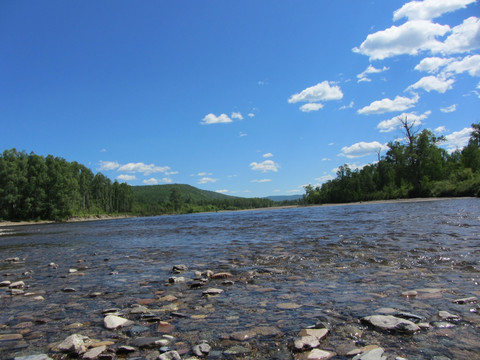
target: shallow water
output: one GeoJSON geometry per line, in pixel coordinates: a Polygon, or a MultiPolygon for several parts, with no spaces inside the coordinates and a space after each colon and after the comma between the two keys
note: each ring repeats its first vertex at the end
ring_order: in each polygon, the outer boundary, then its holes
{"type": "MultiPolygon", "coordinates": [[[[455,360],[480,358],[479,330],[480,322],[476,304],[457,305],[454,299],[480,295],[480,199],[451,200],[286,209],[256,211],[200,214],[0,228],[0,276],[0,280],[23,280],[28,288],[23,290],[42,295],[45,301],[32,300],[34,296],[11,296],[6,288],[1,288],[0,334],[22,334],[23,340],[0,341],[0,358],[47,352],[51,345],[74,333],[80,333],[99,340],[113,339],[117,345],[129,345],[133,339],[124,330],[111,331],[104,328],[102,310],[113,307],[125,309],[143,300],[157,316],[175,326],[171,334],[177,339],[172,348],[187,349],[205,339],[214,348],[209,358],[291,359],[291,340],[302,328],[315,325],[329,328],[330,334],[319,347],[342,354],[342,348],[374,344],[383,347],[389,357],[401,356],[411,359],[431,359],[439,355],[455,360]],[[422,316],[432,327],[412,335],[401,335],[377,331],[360,322],[362,317],[377,313],[379,308],[392,308],[422,316]],[[186,264],[190,270],[180,275],[193,279],[193,271],[227,271],[233,275],[233,285],[222,284],[222,280],[211,280],[206,287],[222,288],[225,292],[215,297],[201,296],[205,288],[191,289],[189,284],[167,284],[175,264],[186,264]],[[230,339],[233,333],[260,326],[276,327],[282,334],[256,336],[244,343],[230,339]],[[450,328],[439,327],[438,312],[442,310],[458,315],[462,318],[450,328]],[[227,355],[222,351],[238,344],[248,349],[247,355],[227,355]],[[361,337],[347,335],[345,328],[351,324],[363,332],[361,337]],[[417,289],[418,296],[406,298],[401,292],[417,289]],[[167,294],[178,298],[173,301],[160,300],[167,294]],[[19,257],[21,262],[5,262],[10,257],[19,257]],[[57,270],[47,266],[50,262],[58,264],[57,270]],[[79,269],[78,273],[68,273],[71,268],[79,269]],[[75,292],[62,292],[66,288],[73,288],[75,292]],[[100,291],[100,296],[90,297],[100,291]]],[[[139,325],[146,325],[150,330],[141,336],[158,336],[157,324],[130,317],[139,325]]],[[[136,352],[137,357],[148,356],[147,351],[136,352]]]]}

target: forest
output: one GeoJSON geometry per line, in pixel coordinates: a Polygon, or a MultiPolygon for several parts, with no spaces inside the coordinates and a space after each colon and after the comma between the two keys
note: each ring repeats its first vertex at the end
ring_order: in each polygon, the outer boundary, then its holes
{"type": "Polygon", "coordinates": [[[404,138],[387,143],[389,148],[385,156],[379,157],[379,161],[359,169],[352,170],[348,165],[340,166],[336,174],[336,178],[316,187],[309,185],[305,187],[304,202],[308,204],[343,203],[351,202],[421,197],[439,197],[480,196],[480,124],[472,124],[472,132],[467,146],[450,153],[440,147],[445,138],[434,135],[430,130],[421,130],[413,122],[409,122],[407,118],[400,119],[404,133],[404,138]]]}

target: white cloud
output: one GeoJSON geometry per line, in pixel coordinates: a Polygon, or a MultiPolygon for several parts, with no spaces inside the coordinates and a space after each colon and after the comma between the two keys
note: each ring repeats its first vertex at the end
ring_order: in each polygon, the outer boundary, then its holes
{"type": "Polygon", "coordinates": [[[323,108],[323,104],[319,103],[309,103],[302,105],[300,108],[301,111],[304,112],[318,111],[319,109],[323,108]]]}
{"type": "Polygon", "coordinates": [[[116,180],[129,181],[135,180],[137,179],[135,175],[127,175],[124,174],[117,176],[116,180]]]}
{"type": "Polygon", "coordinates": [[[440,109],[440,111],[444,113],[448,113],[456,111],[456,104],[453,104],[453,105],[443,108],[440,109]]]}
{"type": "Polygon", "coordinates": [[[196,175],[199,176],[212,176],[213,174],[214,173],[200,172],[196,175]]]}
{"type": "Polygon", "coordinates": [[[320,183],[324,183],[330,180],[333,180],[335,177],[331,175],[325,175],[318,178],[316,178],[314,179],[320,183]]]}
{"type": "Polygon", "coordinates": [[[266,160],[260,163],[254,162],[250,163],[250,166],[252,170],[265,172],[270,171],[277,172],[279,167],[280,166],[271,160],[266,160]]]}
{"type": "Polygon", "coordinates": [[[271,153],[267,153],[262,156],[265,158],[273,157],[273,154],[271,153]]]}
{"type": "Polygon", "coordinates": [[[343,94],[339,86],[335,85],[331,86],[328,81],[324,81],[314,86],[305,89],[299,93],[292,95],[288,100],[289,103],[308,102],[314,102],[334,100],[338,100],[343,98],[343,94]]]}
{"type": "Polygon", "coordinates": [[[434,133],[439,134],[441,134],[447,131],[446,127],[444,126],[441,126],[437,127],[435,130],[434,128],[434,133]]]}
{"type": "Polygon", "coordinates": [[[458,74],[468,72],[471,76],[480,77],[480,55],[470,55],[460,60],[451,62],[446,66],[446,71],[452,71],[458,74]]]}
{"type": "Polygon", "coordinates": [[[402,111],[406,110],[414,106],[418,102],[419,96],[415,93],[413,98],[410,98],[398,96],[393,100],[386,98],[373,102],[369,105],[359,110],[358,109],[358,113],[367,115],[372,114],[380,114],[389,112],[402,111]]]}
{"type": "Polygon", "coordinates": [[[373,66],[370,64],[365,71],[360,74],[357,75],[358,81],[357,80],[358,83],[363,82],[369,82],[372,80],[368,78],[368,75],[371,74],[380,73],[388,70],[389,68],[384,66],[382,69],[378,69],[373,66]]]}
{"type": "Polygon", "coordinates": [[[151,164],[145,164],[141,162],[138,163],[129,163],[118,167],[117,171],[121,172],[134,173],[143,173],[144,175],[148,175],[154,173],[162,173],[167,172],[171,168],[167,166],[162,167],[151,164]]]}
{"type": "Polygon", "coordinates": [[[415,66],[415,70],[432,73],[435,73],[439,71],[439,69],[443,67],[453,60],[453,59],[446,58],[432,57],[428,57],[423,59],[422,59],[420,63],[419,64],[415,66]]]}
{"type": "Polygon", "coordinates": [[[452,89],[452,84],[456,81],[453,79],[447,79],[442,76],[427,76],[422,78],[414,84],[410,85],[406,90],[417,89],[421,88],[428,92],[432,91],[436,91],[440,93],[445,93],[447,90],[452,89]]]}
{"type": "Polygon", "coordinates": [[[102,152],[106,152],[108,151],[104,148],[103,148],[99,151],[102,152]]]}
{"type": "Polygon", "coordinates": [[[106,161],[100,161],[99,163],[100,165],[99,170],[101,171],[105,171],[114,170],[120,167],[120,165],[118,162],[106,161]]]}
{"type": "Polygon", "coordinates": [[[210,113],[204,117],[201,122],[202,125],[206,125],[224,123],[229,123],[233,122],[233,120],[223,113],[217,117],[217,116],[212,113],[210,113]]]}
{"type": "Polygon", "coordinates": [[[287,190],[286,193],[289,194],[296,194],[300,193],[304,191],[303,189],[295,189],[291,190],[287,190]]]}
{"type": "Polygon", "coordinates": [[[158,184],[158,180],[154,178],[150,178],[150,179],[143,180],[143,183],[147,185],[156,185],[158,184]]]}
{"type": "Polygon", "coordinates": [[[232,112],[231,117],[233,119],[243,120],[243,117],[241,113],[239,112],[232,112]]]}
{"type": "Polygon", "coordinates": [[[388,146],[382,144],[376,141],[368,143],[364,142],[360,142],[352,145],[348,147],[344,147],[340,150],[342,151],[340,155],[344,156],[348,158],[354,158],[361,157],[373,154],[379,151],[387,150],[388,146]]]}
{"type": "Polygon", "coordinates": [[[264,183],[269,182],[272,180],[270,179],[262,179],[258,180],[253,180],[250,182],[255,183],[264,183]]]}
{"type": "Polygon", "coordinates": [[[445,136],[446,140],[442,145],[446,147],[448,152],[452,152],[458,149],[460,149],[467,145],[471,135],[471,132],[474,130],[471,128],[465,128],[461,130],[445,136]]]}
{"type": "Polygon", "coordinates": [[[462,53],[466,52],[480,48],[480,19],[476,17],[469,17],[471,18],[465,19],[463,23],[457,26],[452,29],[452,34],[446,39],[441,48],[440,52],[448,54],[457,53],[462,53]]]}
{"type": "Polygon", "coordinates": [[[219,193],[223,193],[221,194],[226,193],[230,191],[225,189],[221,189],[219,190],[215,190],[215,192],[219,193]]]}
{"type": "Polygon", "coordinates": [[[423,50],[438,51],[443,48],[443,44],[435,38],[444,35],[451,29],[448,25],[435,24],[425,20],[416,20],[407,22],[399,26],[392,26],[391,28],[368,35],[366,39],[360,46],[353,49],[354,52],[369,56],[370,60],[379,60],[403,54],[416,55],[423,50]]]}
{"type": "Polygon", "coordinates": [[[394,12],[393,20],[398,20],[406,16],[410,20],[427,20],[436,18],[445,13],[451,12],[465,7],[469,4],[473,3],[477,0],[425,0],[423,1],[412,1],[405,4],[399,9],[394,12]]]}
{"type": "Polygon", "coordinates": [[[243,137],[247,136],[247,134],[242,132],[239,132],[239,137],[243,137]]]}
{"type": "Polygon", "coordinates": [[[173,181],[171,178],[165,177],[161,179],[163,183],[172,183],[173,181]]]}
{"type": "Polygon", "coordinates": [[[354,104],[354,101],[351,101],[349,105],[344,105],[340,107],[340,110],[344,110],[346,109],[353,108],[354,104]]]}
{"type": "Polygon", "coordinates": [[[248,113],[247,116],[251,118],[255,117],[255,114],[253,113],[248,113]]]}
{"type": "Polygon", "coordinates": [[[426,119],[431,113],[431,111],[427,111],[421,115],[417,115],[417,114],[413,112],[409,113],[403,113],[390,119],[382,121],[377,125],[377,129],[381,132],[389,132],[393,131],[402,126],[401,119],[407,119],[411,123],[415,123],[415,125],[420,125],[424,119],[426,119]]]}
{"type": "Polygon", "coordinates": [[[165,175],[169,176],[171,175],[175,175],[179,173],[178,171],[165,171],[165,175]]]}
{"type": "Polygon", "coordinates": [[[208,177],[201,177],[203,178],[199,179],[198,184],[214,183],[218,181],[218,179],[216,179],[208,177]]]}

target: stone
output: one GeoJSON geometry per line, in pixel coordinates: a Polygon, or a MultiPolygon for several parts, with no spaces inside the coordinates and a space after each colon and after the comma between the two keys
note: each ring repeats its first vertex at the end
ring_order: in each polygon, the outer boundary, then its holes
{"type": "Polygon", "coordinates": [[[282,309],[288,310],[291,309],[296,309],[301,307],[303,305],[301,305],[294,303],[280,303],[276,305],[277,308],[282,309]]]}
{"type": "Polygon", "coordinates": [[[18,340],[22,340],[23,338],[24,337],[20,334],[0,334],[0,341],[7,341],[18,340]]]}
{"type": "Polygon", "coordinates": [[[320,340],[328,334],[328,329],[310,329],[306,328],[308,329],[302,329],[298,334],[298,336],[302,337],[305,336],[313,336],[320,340]]]}
{"type": "Polygon", "coordinates": [[[23,295],[24,293],[24,291],[20,289],[10,289],[10,294],[13,295],[23,295]]]}
{"type": "Polygon", "coordinates": [[[25,287],[25,283],[22,281],[15,281],[17,282],[12,282],[9,286],[10,289],[16,289],[23,288],[25,287]]]}
{"type": "Polygon", "coordinates": [[[300,351],[306,349],[312,349],[317,347],[321,344],[320,343],[318,338],[314,336],[303,336],[294,340],[294,345],[295,349],[300,351]]]}
{"type": "Polygon", "coordinates": [[[9,287],[11,285],[11,281],[5,280],[7,281],[4,281],[0,282],[0,287],[9,287]]]}
{"type": "Polygon", "coordinates": [[[251,350],[243,346],[238,345],[234,345],[236,346],[233,346],[224,351],[223,353],[227,355],[243,355],[251,352],[251,350]]]}
{"type": "Polygon", "coordinates": [[[162,340],[162,338],[160,337],[141,337],[134,339],[130,344],[139,348],[157,348],[158,346],[157,341],[162,340]]]}
{"type": "Polygon", "coordinates": [[[83,359],[93,360],[96,359],[100,356],[100,354],[104,352],[107,348],[104,344],[103,346],[101,346],[95,347],[89,350],[83,355],[83,359]]]}
{"type": "Polygon", "coordinates": [[[408,333],[413,333],[421,329],[414,323],[408,320],[403,319],[395,317],[391,315],[373,315],[363,318],[362,320],[370,324],[375,327],[385,330],[401,332],[408,333]]]}
{"type": "Polygon", "coordinates": [[[208,355],[208,354],[211,350],[211,346],[208,343],[204,342],[200,344],[195,346],[194,346],[192,350],[195,355],[201,357],[208,355]]]}
{"type": "Polygon", "coordinates": [[[78,355],[84,354],[87,349],[85,342],[90,339],[86,336],[79,334],[73,334],[67,338],[57,346],[58,350],[62,352],[71,353],[78,355]]]}
{"type": "Polygon", "coordinates": [[[177,351],[169,351],[160,355],[157,359],[160,360],[181,360],[181,358],[177,351]]]}
{"type": "Polygon", "coordinates": [[[116,328],[128,326],[134,324],[134,322],[130,320],[114,315],[107,315],[104,319],[104,326],[108,329],[118,329],[116,328]]]}
{"type": "Polygon", "coordinates": [[[295,360],[326,360],[331,358],[335,356],[337,354],[336,353],[318,349],[313,349],[311,351],[295,355],[295,360]]]}
{"type": "Polygon", "coordinates": [[[170,277],[168,280],[169,283],[173,284],[184,283],[186,282],[186,278],[184,277],[170,277]]]}
{"type": "Polygon", "coordinates": [[[72,268],[67,271],[70,273],[75,273],[79,270],[75,269],[72,268]]]}
{"type": "Polygon", "coordinates": [[[223,289],[213,288],[208,288],[207,290],[203,291],[203,295],[218,295],[224,292],[224,290],[223,289]]]}
{"type": "Polygon", "coordinates": [[[188,267],[185,265],[182,264],[178,265],[174,265],[172,269],[172,272],[176,273],[180,273],[183,272],[188,271],[188,267]]]}
{"type": "Polygon", "coordinates": [[[6,257],[5,262],[19,262],[20,260],[20,258],[18,257],[9,257],[11,258],[7,258],[6,257]]]}
{"type": "Polygon", "coordinates": [[[151,329],[148,327],[135,325],[130,329],[127,331],[127,335],[131,337],[136,337],[142,334],[143,333],[147,332],[151,329]]]}
{"type": "Polygon", "coordinates": [[[135,347],[129,346],[124,345],[119,347],[116,352],[118,354],[126,354],[131,353],[136,351],[135,347]]]}
{"type": "Polygon", "coordinates": [[[151,310],[142,305],[139,305],[134,307],[130,310],[130,314],[143,314],[151,312],[149,311],[151,310]]]}
{"type": "Polygon", "coordinates": [[[76,291],[74,288],[68,287],[67,288],[63,288],[62,291],[63,292],[69,293],[73,292],[77,292],[76,291]]]}
{"type": "Polygon", "coordinates": [[[372,349],[355,356],[352,360],[385,360],[388,358],[384,356],[383,355],[384,351],[385,350],[379,347],[378,348],[372,349]]]}
{"type": "Polygon", "coordinates": [[[18,357],[15,357],[14,360],[54,360],[45,354],[39,354],[37,355],[30,355],[18,357]]]}
{"type": "Polygon", "coordinates": [[[460,320],[460,317],[457,315],[452,314],[446,311],[439,311],[438,315],[441,319],[449,321],[456,321],[460,320]]]}
{"type": "Polygon", "coordinates": [[[211,279],[222,279],[234,277],[233,276],[231,273],[225,272],[221,272],[219,273],[215,273],[210,276],[211,279]]]}
{"type": "Polygon", "coordinates": [[[410,291],[405,291],[400,294],[404,297],[408,297],[406,298],[412,297],[416,297],[418,294],[418,292],[414,290],[408,290],[410,291]]]}
{"type": "Polygon", "coordinates": [[[454,303],[461,304],[475,303],[479,300],[475,297],[466,297],[468,298],[464,298],[453,300],[454,303]]]}

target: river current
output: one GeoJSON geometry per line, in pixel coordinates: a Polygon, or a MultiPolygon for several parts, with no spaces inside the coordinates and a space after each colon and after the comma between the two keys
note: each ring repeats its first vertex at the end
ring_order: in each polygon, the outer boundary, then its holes
{"type": "MultiPolygon", "coordinates": [[[[298,332],[305,327],[326,327],[330,334],[321,341],[320,348],[337,354],[333,359],[346,359],[350,348],[377,345],[383,348],[388,359],[480,359],[480,317],[477,303],[457,304],[454,299],[480,296],[480,199],[445,200],[310,207],[139,218],[73,223],[0,227],[0,281],[24,281],[24,294],[12,295],[8,286],[0,288],[0,358],[7,359],[17,356],[43,353],[57,359],[65,356],[51,351],[52,346],[75,332],[95,339],[112,341],[110,354],[120,345],[131,345],[136,336],[126,329],[108,330],[103,325],[103,311],[109,308],[128,309],[137,303],[148,307],[157,318],[151,319],[130,316],[145,337],[168,333],[176,339],[168,346],[188,358],[191,347],[205,339],[213,348],[207,359],[292,359],[295,355],[291,345],[298,332]],[[413,314],[430,326],[414,334],[402,334],[374,329],[360,320],[365,316],[394,312],[413,314]],[[228,279],[212,280],[203,287],[192,286],[195,271],[204,272],[208,270],[232,274],[228,279]],[[221,288],[224,292],[216,296],[202,296],[207,287],[221,288]],[[187,266],[188,270],[181,274],[172,274],[172,267],[179,264],[187,266]],[[441,310],[459,316],[452,321],[438,317],[441,310]],[[248,339],[239,339],[235,334],[242,331],[252,331],[248,339]],[[169,283],[168,278],[182,275],[186,282],[169,283]]],[[[140,349],[132,355],[113,355],[119,358],[151,358],[153,349],[140,349]]]]}

